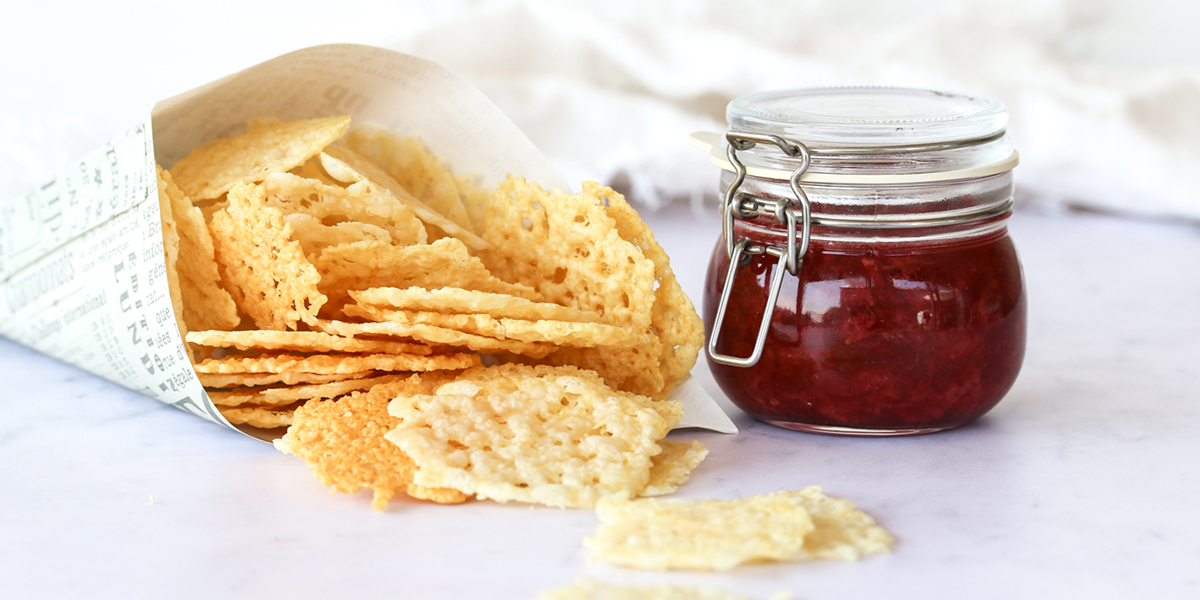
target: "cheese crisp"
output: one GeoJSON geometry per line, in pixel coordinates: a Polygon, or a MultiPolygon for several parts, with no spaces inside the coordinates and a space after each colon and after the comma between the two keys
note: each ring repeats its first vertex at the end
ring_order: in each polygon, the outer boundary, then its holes
{"type": "Polygon", "coordinates": [[[623,496],[611,496],[601,499],[596,508],[602,525],[596,535],[585,540],[584,545],[593,551],[593,559],[643,569],[678,569],[727,570],[743,563],[824,558],[854,560],[864,554],[886,553],[894,540],[867,515],[854,509],[854,503],[825,496],[818,485],[797,492],[785,491],[733,500],[630,500],[623,496]]]}
{"type": "Polygon", "coordinates": [[[402,422],[386,436],[417,463],[416,484],[457,489],[464,493],[503,502],[518,501],[561,507],[591,507],[603,496],[622,492],[635,495],[648,485],[654,456],[662,452],[658,443],[671,427],[648,398],[612,390],[603,384],[595,374],[570,367],[504,365],[470,370],[439,388],[435,394],[396,398],[388,411],[402,422]]]}
{"type": "Polygon", "coordinates": [[[210,398],[230,423],[263,429],[288,428],[276,446],[303,459],[322,481],[345,493],[370,488],[380,509],[396,494],[451,503],[472,497],[589,508],[605,495],[660,495],[674,492],[708,453],[702,445],[662,439],[682,419],[682,404],[661,401],[692,367],[703,328],[652,235],[620,195],[596,184],[585,184],[583,194],[566,194],[512,177],[490,191],[435,157],[419,139],[368,127],[350,131],[349,116],[283,123],[266,118],[250,122],[248,133],[207,143],[159,175],[164,241],[172,299],[192,363],[210,398]]]}

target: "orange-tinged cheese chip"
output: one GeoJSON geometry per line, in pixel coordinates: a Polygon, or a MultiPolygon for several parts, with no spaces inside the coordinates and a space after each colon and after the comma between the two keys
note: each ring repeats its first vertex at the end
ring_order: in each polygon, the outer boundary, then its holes
{"type": "Polygon", "coordinates": [[[397,492],[442,503],[456,503],[465,501],[467,496],[455,490],[423,488],[412,483],[413,462],[398,448],[384,439],[384,435],[400,421],[387,413],[388,403],[398,395],[427,393],[428,388],[421,378],[415,375],[400,381],[378,386],[366,393],[359,392],[333,400],[310,401],[295,411],[291,428],[274,443],[281,451],[301,457],[322,482],[340,492],[353,494],[366,487],[374,491],[373,506],[381,511],[397,492]]]}
{"type": "Polygon", "coordinates": [[[321,277],[305,256],[299,243],[292,238],[292,229],[284,219],[282,211],[266,205],[264,189],[250,184],[240,184],[229,192],[229,206],[214,215],[211,227],[223,281],[227,282],[239,308],[253,319],[259,328],[277,330],[296,329],[299,322],[313,322],[320,308],[327,300],[317,287],[321,277]]]}

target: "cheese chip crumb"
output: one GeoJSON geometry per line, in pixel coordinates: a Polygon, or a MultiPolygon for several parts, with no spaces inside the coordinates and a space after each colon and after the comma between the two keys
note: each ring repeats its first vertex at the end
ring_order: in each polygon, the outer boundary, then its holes
{"type": "Polygon", "coordinates": [[[785,491],[733,500],[631,500],[622,496],[605,497],[597,503],[597,512],[602,524],[596,535],[585,540],[583,545],[593,551],[593,559],[643,569],[680,569],[727,570],[743,563],[828,558],[853,560],[864,554],[888,552],[893,538],[850,502],[825,496],[818,485],[797,492],[785,491]]]}
{"type": "Polygon", "coordinates": [[[592,507],[601,496],[620,493],[637,494],[649,484],[653,458],[662,451],[657,442],[667,434],[670,425],[648,398],[610,389],[595,373],[570,367],[507,365],[474,368],[438,388],[435,394],[396,398],[388,411],[402,422],[386,436],[419,465],[413,481],[419,485],[449,488],[502,502],[513,500],[559,507],[592,507]]]}

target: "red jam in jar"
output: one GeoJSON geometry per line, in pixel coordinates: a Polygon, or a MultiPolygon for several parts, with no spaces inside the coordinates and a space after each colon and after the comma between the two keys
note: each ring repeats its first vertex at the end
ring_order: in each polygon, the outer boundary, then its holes
{"type": "Polygon", "coordinates": [[[741,97],[730,104],[730,143],[742,146],[713,152],[714,162],[725,155],[726,227],[714,250],[705,287],[703,312],[710,339],[708,359],[715,380],[734,403],[759,420],[791,429],[847,435],[904,435],[934,432],[963,425],[986,413],[1002,399],[1018,376],[1025,348],[1026,302],[1020,264],[1005,225],[1011,212],[1013,152],[1003,134],[1004,106],[990,99],[914,90],[843,88],[771,92],[741,97]],[[795,229],[795,265],[787,264],[789,227],[795,229]],[[722,296],[727,296],[724,313],[717,319],[722,296]],[[747,171],[740,179],[735,161],[747,171]],[[730,271],[731,254],[740,264],[730,271]]]}

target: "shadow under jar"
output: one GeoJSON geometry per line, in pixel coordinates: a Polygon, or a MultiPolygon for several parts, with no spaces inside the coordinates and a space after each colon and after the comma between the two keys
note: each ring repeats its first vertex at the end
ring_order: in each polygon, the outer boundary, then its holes
{"type": "Polygon", "coordinates": [[[1011,212],[1016,155],[1004,134],[1008,113],[993,99],[921,90],[881,88],[832,88],[767,92],[738,97],[727,109],[731,130],[726,135],[696,134],[698,145],[710,145],[712,161],[723,168],[723,233],[714,249],[705,286],[703,311],[709,340],[707,358],[716,381],[735,404],[759,420],[790,429],[844,435],[884,436],[928,433],[960,426],[982,416],[1002,399],[1018,376],[1025,349],[1026,303],[1021,267],[1005,226],[1011,212]]]}

